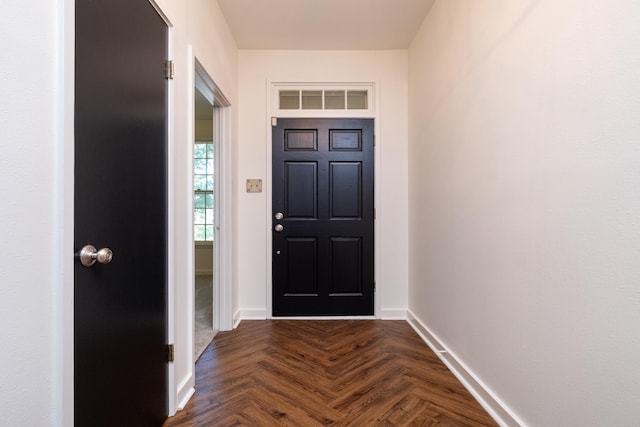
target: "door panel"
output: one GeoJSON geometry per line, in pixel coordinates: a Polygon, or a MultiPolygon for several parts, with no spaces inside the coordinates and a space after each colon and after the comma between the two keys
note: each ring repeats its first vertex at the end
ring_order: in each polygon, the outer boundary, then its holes
{"type": "Polygon", "coordinates": [[[362,162],[330,162],[329,166],[330,216],[331,219],[362,219],[362,162]]]}
{"type": "Polygon", "coordinates": [[[273,316],[337,315],[374,315],[374,252],[373,183],[374,179],[373,158],[373,119],[279,119],[273,130],[273,299],[273,316]],[[283,217],[277,220],[277,213],[282,213],[283,217]]]}
{"type": "Polygon", "coordinates": [[[285,162],[285,180],[284,184],[286,193],[285,198],[285,209],[289,218],[294,219],[317,219],[317,190],[318,186],[317,179],[317,162],[285,162]]]}
{"type": "Polygon", "coordinates": [[[167,83],[163,76],[164,62],[167,56],[167,26],[147,0],[76,0],[75,137],[75,251],[88,244],[113,249],[113,260],[108,265],[96,264],[89,269],[76,262],[74,316],[75,426],[160,426],[167,414],[167,371],[166,344],[167,330],[166,247],[166,115],[167,83]]]}
{"type": "Polygon", "coordinates": [[[362,296],[364,293],[362,279],[362,258],[363,254],[362,247],[362,239],[355,237],[350,238],[342,237],[330,238],[330,265],[331,277],[330,296],[336,296],[340,295],[349,296],[362,296]]]}
{"type": "Polygon", "coordinates": [[[304,151],[317,151],[317,131],[313,130],[285,130],[285,144],[284,142],[285,151],[295,150],[304,151]]]}
{"type": "Polygon", "coordinates": [[[318,294],[317,277],[317,238],[287,238],[286,242],[288,261],[288,265],[285,294],[287,296],[315,296],[318,294]]]}

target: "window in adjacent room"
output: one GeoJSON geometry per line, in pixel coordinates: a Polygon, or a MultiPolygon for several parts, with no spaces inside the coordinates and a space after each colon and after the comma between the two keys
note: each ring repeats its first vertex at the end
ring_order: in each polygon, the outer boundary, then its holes
{"type": "Polygon", "coordinates": [[[214,186],[214,149],[213,142],[197,142],[194,146],[194,237],[196,241],[213,241],[214,233],[214,196],[213,192],[214,186]]]}

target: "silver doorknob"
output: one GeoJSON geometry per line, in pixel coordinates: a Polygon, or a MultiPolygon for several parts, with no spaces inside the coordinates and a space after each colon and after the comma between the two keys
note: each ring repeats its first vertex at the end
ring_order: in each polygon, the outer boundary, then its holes
{"type": "Polygon", "coordinates": [[[275,229],[276,232],[279,232],[283,231],[284,227],[280,224],[277,224],[274,229],[275,229]]]}
{"type": "Polygon", "coordinates": [[[278,211],[275,215],[275,219],[278,220],[282,220],[283,218],[283,213],[279,212],[278,211]]]}
{"type": "Polygon", "coordinates": [[[112,251],[108,248],[103,248],[98,250],[92,245],[85,245],[81,250],[79,254],[80,261],[83,266],[88,267],[92,266],[97,262],[102,264],[106,264],[110,263],[113,257],[112,251]]]}

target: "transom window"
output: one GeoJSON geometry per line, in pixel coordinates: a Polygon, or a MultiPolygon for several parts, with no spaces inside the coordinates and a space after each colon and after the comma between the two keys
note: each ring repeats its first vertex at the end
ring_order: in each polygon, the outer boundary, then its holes
{"type": "Polygon", "coordinates": [[[369,108],[368,101],[368,90],[333,90],[279,90],[279,108],[282,110],[339,110],[365,110],[369,108]]]}
{"type": "Polygon", "coordinates": [[[299,83],[271,82],[271,113],[273,117],[308,117],[312,118],[327,117],[336,118],[340,117],[359,118],[369,118],[375,116],[375,98],[374,93],[375,83],[360,82],[356,83],[299,83]]]}

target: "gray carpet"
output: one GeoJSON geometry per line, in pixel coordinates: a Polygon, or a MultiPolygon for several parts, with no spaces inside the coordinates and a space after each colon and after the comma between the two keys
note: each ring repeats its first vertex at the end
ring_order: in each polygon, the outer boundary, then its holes
{"type": "Polygon", "coordinates": [[[194,348],[194,360],[197,360],[211,342],[214,337],[216,332],[212,327],[213,311],[213,276],[209,275],[195,276],[195,325],[194,348]]]}

